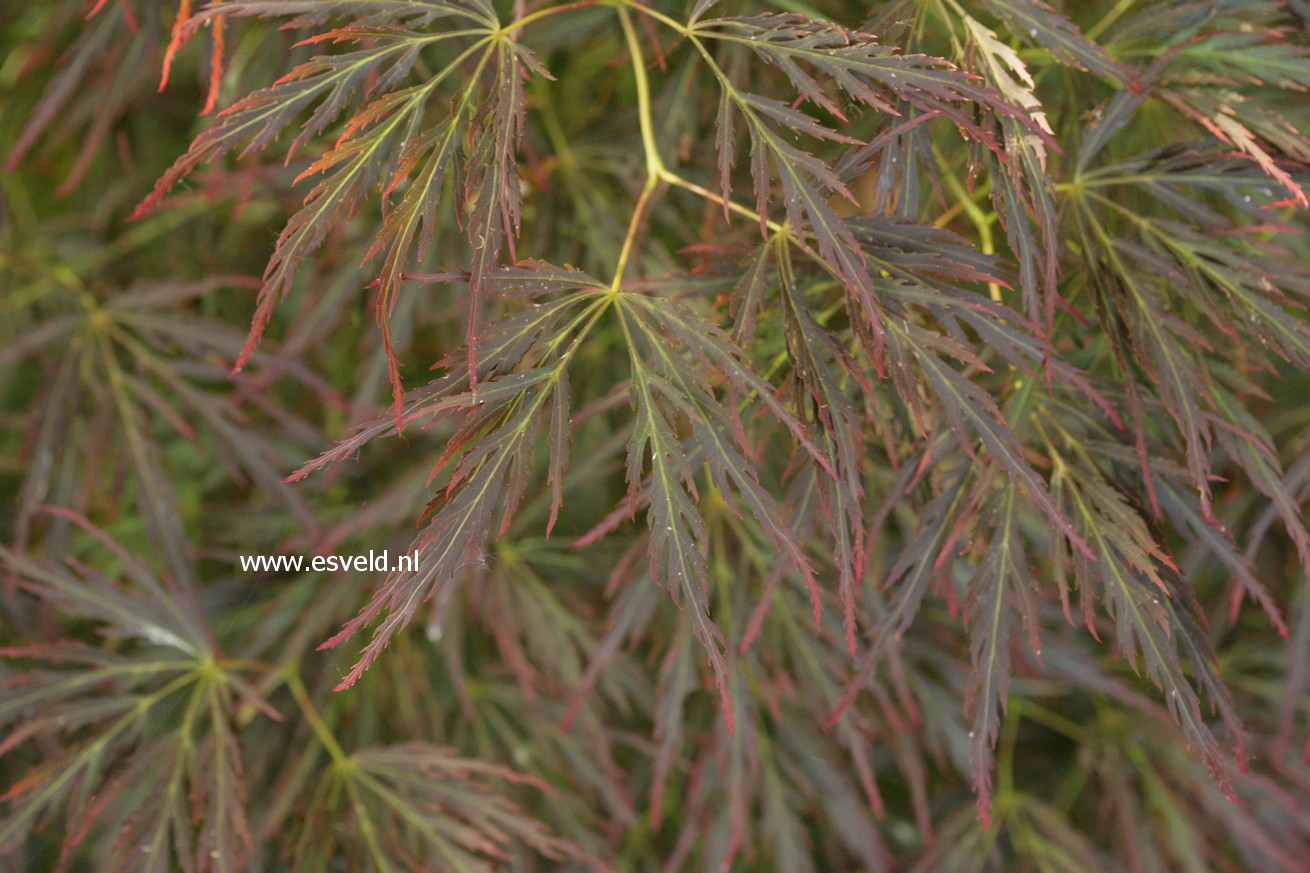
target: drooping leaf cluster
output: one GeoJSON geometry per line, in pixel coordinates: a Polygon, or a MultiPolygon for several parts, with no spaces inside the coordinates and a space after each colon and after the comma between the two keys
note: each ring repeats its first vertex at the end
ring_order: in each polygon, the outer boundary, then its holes
{"type": "Polygon", "coordinates": [[[25,869],[219,870],[1306,870],[1310,853],[1310,534],[1307,530],[1310,252],[1302,234],[1310,201],[1310,10],[1299,0],[1090,2],[1018,0],[492,2],[488,0],[108,0],[5,11],[3,277],[0,414],[5,422],[0,577],[6,587],[0,694],[0,849],[25,869]],[[417,554],[417,566],[380,572],[249,571],[239,556],[369,553],[417,554]]]}

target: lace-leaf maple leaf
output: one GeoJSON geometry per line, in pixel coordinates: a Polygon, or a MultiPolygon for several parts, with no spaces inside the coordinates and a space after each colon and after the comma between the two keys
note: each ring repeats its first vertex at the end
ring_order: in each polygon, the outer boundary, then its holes
{"type": "Polygon", "coordinates": [[[1028,497],[1077,551],[1090,558],[1090,547],[1053,500],[1045,480],[1035,472],[1025,457],[1022,445],[1007,424],[1001,411],[994,401],[977,386],[941,358],[939,351],[971,365],[978,361],[958,343],[912,326],[897,326],[894,332],[897,358],[903,360],[912,356],[937,399],[943,416],[965,452],[976,458],[971,442],[975,437],[984,445],[990,458],[1001,464],[1015,480],[1023,485],[1028,497]]]}
{"type": "Polygon", "coordinates": [[[1084,554],[1072,556],[1072,570],[1084,597],[1084,613],[1090,629],[1095,633],[1091,611],[1094,597],[1103,601],[1113,621],[1119,646],[1136,669],[1139,652],[1149,677],[1166,696],[1166,705],[1200,755],[1221,791],[1232,794],[1228,760],[1202,714],[1198,694],[1184,671],[1179,652],[1186,656],[1193,670],[1194,681],[1206,691],[1209,701],[1219,712],[1233,744],[1237,763],[1245,768],[1245,733],[1228,690],[1219,680],[1213,666],[1214,655],[1204,633],[1188,613],[1194,595],[1179,582],[1173,560],[1148,529],[1146,523],[1117,490],[1103,478],[1083,452],[1078,452],[1077,467],[1057,465],[1052,484],[1057,499],[1069,506],[1077,527],[1095,552],[1095,568],[1084,554]]]}
{"type": "Polygon", "coordinates": [[[438,864],[473,873],[490,873],[503,868],[513,850],[525,847],[555,862],[581,861],[596,869],[605,869],[574,843],[559,836],[506,795],[505,786],[524,786],[549,794],[550,786],[508,768],[459,755],[453,750],[415,741],[343,753],[338,766],[324,770],[318,778],[296,852],[296,857],[349,857],[358,865],[380,870],[412,869],[438,864]],[[326,822],[337,822],[337,827],[324,827],[326,822]]]}
{"type": "Polygon", "coordinates": [[[747,47],[784,72],[803,97],[841,118],[841,110],[806,67],[812,68],[854,99],[882,112],[897,114],[890,100],[901,100],[926,114],[948,116],[964,131],[1000,150],[991,135],[972,120],[970,107],[979,106],[1010,119],[1034,135],[1050,141],[1050,130],[1018,104],[956,69],[946,60],[920,55],[903,55],[876,43],[871,36],[792,14],[773,14],[747,18],[700,19],[689,31],[722,87],[717,125],[720,179],[726,211],[733,160],[734,112],[744,117],[749,140],[757,210],[763,224],[770,196],[771,163],[779,178],[788,227],[801,236],[807,229],[814,237],[818,256],[847,287],[852,303],[852,320],[880,368],[886,339],[880,303],[852,234],[829,202],[831,196],[855,200],[843,181],[827,163],[784,139],[773,124],[820,139],[843,139],[798,110],[774,105],[737,88],[700,42],[710,40],[747,47]]]}
{"type": "Polygon", "coordinates": [[[281,233],[267,268],[248,340],[236,363],[237,370],[246,362],[270,321],[277,302],[289,293],[300,261],[322,245],[331,230],[356,211],[360,203],[381,186],[384,216],[380,231],[365,260],[387,250],[377,274],[377,311],[399,421],[403,387],[389,322],[406,268],[430,245],[438,224],[438,211],[450,176],[451,197],[472,202],[466,228],[472,251],[468,352],[476,383],[477,326],[488,272],[496,265],[506,241],[518,235],[520,197],[516,153],[525,108],[523,80],[528,71],[548,75],[534,55],[502,34],[494,11],[484,3],[339,2],[321,5],[299,2],[231,2],[197,15],[188,26],[192,31],[213,16],[291,16],[288,27],[302,27],[347,15],[354,23],[310,37],[301,44],[367,42],[366,47],[342,54],[319,54],[267,88],[256,91],[220,113],[219,118],[162,177],[134,214],[138,218],[157,207],[169,189],[204,163],[216,160],[244,143],[243,155],[267,146],[310,107],[314,107],[287,151],[288,161],[349,108],[353,110],[335,143],[299,176],[323,175],[281,233]],[[475,66],[452,100],[450,112],[435,124],[426,127],[428,110],[442,86],[471,60],[475,66]],[[428,48],[448,43],[458,48],[453,58],[415,85],[400,87],[428,48]],[[474,26],[432,31],[411,29],[450,17],[471,21],[474,26]],[[400,203],[390,208],[389,195],[404,188],[400,203]],[[467,154],[461,150],[467,137],[474,141],[467,154]]]}
{"type": "Polygon", "coordinates": [[[222,665],[196,608],[181,591],[156,579],[139,561],[80,516],[63,510],[50,510],[89,534],[121,564],[123,580],[112,579],[76,559],[61,565],[0,547],[0,560],[26,590],[69,614],[90,621],[110,643],[98,645],[69,641],[5,649],[4,656],[46,665],[24,673],[21,682],[9,681],[0,695],[0,721],[13,729],[3,746],[4,754],[38,738],[59,743],[61,749],[9,787],[5,795],[13,809],[0,823],[0,849],[13,847],[52,810],[63,809],[66,827],[61,854],[66,860],[79,844],[94,836],[102,841],[99,865],[107,871],[165,871],[176,867],[200,873],[232,873],[244,869],[251,848],[240,747],[233,722],[238,699],[267,710],[251,685],[222,665]]]}
{"type": "Polygon", "coordinates": [[[965,708],[971,715],[969,755],[980,813],[985,826],[990,826],[992,753],[998,737],[1001,717],[1008,697],[1011,671],[1011,630],[1016,613],[1022,617],[1033,652],[1040,658],[1036,597],[1040,590],[1028,564],[1018,517],[1017,487],[1010,481],[996,496],[997,518],[986,554],[970,584],[966,611],[970,616],[973,669],[966,687],[965,708]]]}
{"type": "Polygon", "coordinates": [[[984,141],[991,139],[972,121],[968,107],[977,105],[1003,115],[1025,120],[1026,112],[1003,95],[958,70],[946,60],[919,54],[903,54],[888,46],[878,45],[873,35],[849,30],[830,22],[811,19],[791,13],[698,20],[690,32],[695,36],[748,47],[760,58],[781,68],[801,95],[840,118],[844,117],[838,104],[825,93],[819,80],[805,68],[811,68],[831,81],[851,97],[875,109],[895,115],[890,98],[901,99],[921,110],[941,113],[984,141]]]}
{"type": "Polygon", "coordinates": [[[962,20],[983,79],[1015,105],[1024,109],[1046,138],[1034,132],[1012,117],[998,118],[1008,160],[992,167],[993,201],[1004,224],[1009,242],[1019,261],[1021,286],[1029,319],[1049,333],[1055,316],[1060,250],[1057,234],[1058,219],[1052,182],[1047,170],[1047,151],[1053,131],[1035,91],[1034,80],[1016,51],[998,39],[994,32],[966,14],[962,20]],[[1029,212],[1038,232],[1035,236],[1029,224],[1029,212]]]}
{"type": "MultiPolygon", "coordinates": [[[[856,650],[857,598],[865,557],[865,530],[862,503],[864,494],[861,469],[862,435],[858,413],[841,381],[841,373],[856,374],[859,370],[835,335],[817,322],[796,285],[790,260],[790,247],[782,240],[775,246],[789,358],[805,390],[819,437],[819,445],[836,476],[817,478],[820,494],[839,549],[836,555],[839,591],[843,612],[843,625],[849,652],[854,658],[856,650]]],[[[860,386],[871,393],[871,385],[860,386]]]]}
{"type": "Polygon", "coordinates": [[[825,475],[834,475],[826,457],[807,440],[803,426],[774,399],[772,388],[747,368],[741,352],[720,329],[671,301],[636,295],[621,295],[615,304],[628,346],[632,370],[632,397],[638,411],[626,461],[630,500],[643,490],[646,460],[650,467],[648,493],[649,553],[653,576],[668,586],[691,619],[693,632],[710,657],[730,731],[734,721],[727,679],[726,645],[722,632],[710,619],[704,551],[708,535],[695,503],[699,498],[689,446],[707,463],[711,482],[725,498],[732,493],[744,501],[770,541],[807,582],[816,621],[821,616],[821,595],[809,559],[749,460],[751,450],[735,410],[718,402],[703,369],[707,364],[720,370],[736,396],[755,395],[801,440],[825,475]],[[684,414],[692,427],[689,437],[678,436],[677,419],[684,414]]]}
{"type": "Polygon", "coordinates": [[[1079,28],[1065,16],[1052,10],[1043,0],[984,0],[986,7],[1008,24],[1008,29],[1026,41],[1047,48],[1057,60],[1101,77],[1132,87],[1137,86],[1132,71],[1112,59],[1105,48],[1085,36],[1079,28]]]}
{"type": "Polygon", "coordinates": [[[357,433],[293,474],[294,479],[348,457],[373,439],[398,433],[406,424],[454,419],[457,425],[431,475],[454,463],[447,483],[428,506],[429,522],[414,545],[420,554],[416,570],[392,572],[363,611],[320,647],[329,649],[345,641],[387,611],[354,667],[337,688],[348,688],[360,678],[398,631],[406,627],[423,601],[452,582],[468,563],[476,559],[493,529],[496,508],[503,507],[497,536],[504,534],[531,479],[536,434],[543,423],[549,426],[554,470],[563,473],[562,446],[569,438],[567,369],[579,341],[606,308],[605,286],[585,274],[541,265],[498,270],[485,278],[490,288],[525,294],[566,289],[572,292],[495,322],[482,340],[478,379],[471,378],[468,355],[454,352],[441,362],[448,373],[405,398],[397,415],[361,426],[357,433]]]}
{"type": "Polygon", "coordinates": [[[881,313],[858,247],[849,230],[828,201],[830,194],[853,199],[843,182],[822,160],[788,142],[766,122],[774,116],[760,110],[759,103],[734,87],[724,73],[715,66],[715,71],[723,90],[718,120],[721,180],[724,203],[728,202],[731,183],[733,113],[740,113],[745,119],[750,142],[750,163],[762,233],[767,233],[764,226],[770,195],[770,161],[776,167],[781,183],[787,226],[799,236],[808,229],[814,236],[818,255],[847,285],[865,338],[877,359],[881,358],[884,339],[881,313]]]}
{"type": "MultiPolygon", "coordinates": [[[[959,527],[968,520],[968,510],[977,490],[977,478],[966,465],[956,464],[952,469],[945,471],[938,492],[918,514],[919,521],[916,529],[887,574],[883,588],[894,588],[885,611],[872,631],[870,643],[853,666],[853,676],[840,699],[830,711],[827,722],[830,727],[839,722],[874,675],[892,643],[908,630],[918,613],[922,601],[953,555],[959,527]]],[[[907,467],[901,476],[907,483],[917,470],[907,467]]],[[[934,439],[924,453],[940,448],[934,439]]]]}
{"type": "MultiPolygon", "coordinates": [[[[47,355],[54,363],[42,381],[46,388],[26,451],[34,460],[27,468],[18,498],[14,542],[21,547],[32,546],[35,518],[43,504],[50,503],[84,511],[101,478],[115,470],[132,470],[137,505],[167,570],[178,582],[195,582],[186,524],[161,446],[166,433],[178,434],[206,450],[240,484],[254,483],[282,504],[307,529],[315,522],[303,498],[282,481],[281,454],[250,420],[247,405],[226,390],[229,380],[219,362],[235,360],[242,345],[242,335],[220,321],[187,315],[184,306],[221,288],[250,284],[244,277],[218,277],[198,282],[165,281],[74,296],[65,288],[42,289],[26,307],[16,300],[9,316],[35,315],[36,321],[19,342],[6,345],[0,364],[14,364],[47,355]],[[91,424],[85,418],[93,410],[105,420],[118,422],[114,433],[88,444],[81,438],[91,424]],[[110,468],[105,471],[100,451],[112,445],[110,468]]],[[[269,352],[255,357],[263,375],[287,377],[324,397],[333,394],[322,380],[297,363],[269,352]]],[[[284,422],[296,421],[290,410],[278,410],[284,422]]]]}

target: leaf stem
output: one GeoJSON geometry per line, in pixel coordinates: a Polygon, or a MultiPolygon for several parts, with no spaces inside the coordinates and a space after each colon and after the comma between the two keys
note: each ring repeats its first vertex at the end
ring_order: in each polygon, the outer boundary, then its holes
{"type": "Polygon", "coordinates": [[[691,34],[692,28],[635,0],[628,0],[626,5],[662,23],[686,37],[691,34]]]}
{"type": "MultiPolygon", "coordinates": [[[[722,196],[667,169],[662,169],[661,180],[694,193],[720,206],[725,206],[730,211],[750,220],[756,224],[761,223],[761,216],[754,210],[730,200],[725,201],[722,196]]],[[[784,238],[806,255],[821,264],[826,262],[803,240],[796,235],[790,227],[774,220],[765,218],[762,223],[771,231],[784,238]]]]}
{"type": "Polygon", "coordinates": [[[627,9],[620,6],[617,11],[631,57],[637,92],[640,130],[648,175],[658,178],[663,169],[654,132],[649,83],[644,58],[636,32],[627,9]]]}
{"type": "Polygon", "coordinates": [[[640,43],[628,12],[629,7],[649,16],[688,37],[720,80],[728,85],[723,73],[689,27],[634,0],[616,8],[631,57],[637,90],[639,123],[648,176],[641,195],[635,207],[618,261],[610,292],[611,297],[617,294],[639,227],[659,181],[682,188],[765,227],[796,245],[803,253],[823,264],[823,259],[786,225],[763,217],[754,210],[739,204],[681,176],[668,168],[660,157],[654,131],[649,82],[640,43]]]}
{"type": "Polygon", "coordinates": [[[655,192],[666,171],[660,158],[654,130],[649,81],[647,77],[644,56],[628,10],[621,6],[616,9],[631,58],[637,92],[639,124],[644,153],[647,176],[640,196],[634,208],[616,266],[609,294],[611,298],[617,294],[641,224],[655,192]]]}
{"type": "Polygon", "coordinates": [[[1098,22],[1085,32],[1085,37],[1089,40],[1094,40],[1114,23],[1135,4],[1137,0],[1121,0],[1108,11],[1098,22]]]}
{"type": "Polygon", "coordinates": [[[634,208],[618,259],[609,293],[611,297],[617,294],[641,224],[654,193],[658,187],[661,178],[660,174],[653,174],[648,176],[640,196],[634,208]]]}
{"type": "MultiPolygon", "coordinates": [[[[661,178],[668,183],[692,192],[720,206],[726,206],[731,211],[751,220],[756,223],[760,222],[761,216],[753,210],[731,200],[725,201],[721,195],[666,169],[662,171],[661,178]]],[[[764,223],[772,232],[788,236],[788,230],[781,224],[775,221],[766,219],[764,223]]]]}
{"type": "Polygon", "coordinates": [[[316,735],[336,764],[340,767],[349,766],[349,759],[316,709],[300,677],[298,667],[292,663],[285,670],[287,687],[316,735]]]}

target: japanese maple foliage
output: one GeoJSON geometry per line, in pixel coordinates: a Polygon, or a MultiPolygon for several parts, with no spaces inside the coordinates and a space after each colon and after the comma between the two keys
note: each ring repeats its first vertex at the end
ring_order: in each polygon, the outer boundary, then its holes
{"type": "Polygon", "coordinates": [[[1310,7],[1300,0],[1068,0],[672,0],[215,0],[61,1],[3,12],[4,321],[0,358],[5,616],[0,683],[0,853],[28,870],[1202,871],[1310,871],[1310,454],[1310,249],[1303,235],[1310,198],[1310,7]],[[369,552],[418,553],[417,565],[382,573],[246,572],[238,555],[369,552]]]}

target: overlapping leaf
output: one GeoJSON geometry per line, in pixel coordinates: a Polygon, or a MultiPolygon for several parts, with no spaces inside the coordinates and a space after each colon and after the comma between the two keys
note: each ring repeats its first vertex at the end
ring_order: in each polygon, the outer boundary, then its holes
{"type": "MultiPolygon", "coordinates": [[[[333,146],[312,163],[300,177],[324,174],[281,233],[266,270],[250,335],[236,366],[243,366],[272,317],[276,302],[290,291],[299,264],[377,188],[383,187],[384,221],[366,259],[386,249],[378,275],[377,309],[399,418],[403,383],[388,324],[405,271],[433,240],[448,176],[463,182],[456,190],[457,208],[472,202],[466,228],[472,252],[469,335],[470,365],[476,375],[477,325],[488,272],[496,265],[504,244],[518,234],[519,188],[515,154],[523,123],[525,69],[546,73],[527,49],[503,37],[491,7],[477,3],[336,3],[327,5],[273,1],[225,4],[223,16],[293,16],[288,26],[303,26],[351,15],[355,23],[311,37],[306,44],[366,43],[366,47],[341,54],[319,54],[269,87],[250,94],[226,110],[159,181],[135,213],[140,216],[157,207],[168,190],[202,164],[216,160],[244,143],[243,155],[264,148],[313,106],[286,154],[288,160],[314,140],[354,102],[358,103],[333,146]],[[445,118],[430,124],[430,106],[449,77],[464,71],[465,62],[474,64],[469,86],[458,91],[445,118]],[[426,48],[453,43],[455,55],[417,84],[401,87],[426,48]],[[451,16],[474,24],[433,31],[411,29],[451,16]],[[388,208],[387,198],[403,188],[399,204],[388,208]],[[461,147],[470,136],[475,141],[466,156],[461,147]]],[[[203,12],[189,25],[193,30],[207,19],[203,12]]]]}
{"type": "Polygon", "coordinates": [[[649,463],[649,552],[653,575],[669,587],[691,619],[693,633],[710,656],[730,730],[733,722],[724,637],[710,616],[705,557],[708,534],[695,502],[699,496],[690,448],[708,465],[710,482],[724,495],[739,495],[781,556],[808,580],[816,621],[821,611],[818,586],[809,559],[749,460],[752,451],[734,411],[718,401],[703,369],[708,366],[720,369],[735,394],[757,396],[801,439],[828,476],[834,473],[821,453],[809,444],[801,424],[780,406],[770,387],[746,367],[740,351],[718,328],[673,303],[644,296],[620,296],[617,311],[631,352],[632,394],[637,412],[627,460],[627,474],[630,499],[642,488],[649,463]],[[678,418],[685,415],[690,424],[691,434],[678,433],[678,418]]]}
{"type": "Polygon", "coordinates": [[[1032,650],[1039,655],[1036,598],[1040,592],[1030,569],[1019,524],[1016,487],[1011,483],[997,495],[997,519],[987,553],[970,585],[969,606],[972,617],[971,648],[974,668],[967,686],[965,705],[971,711],[970,762],[974,772],[973,782],[984,824],[990,824],[992,777],[991,752],[998,736],[1001,712],[1005,706],[1009,690],[1011,665],[1011,629],[1016,615],[1022,616],[1032,650]]]}
{"type": "Polygon", "coordinates": [[[63,853],[66,858],[93,833],[104,841],[99,856],[102,869],[113,871],[192,871],[226,873],[243,870],[251,848],[240,747],[232,721],[238,697],[258,698],[242,677],[223,668],[192,603],[153,577],[145,567],[79,517],[60,512],[67,520],[90,531],[122,563],[123,581],[111,579],[79,561],[64,567],[0,547],[0,559],[28,590],[69,614],[91,621],[116,645],[92,646],[72,641],[11,648],[4,655],[43,664],[7,681],[0,702],[0,719],[11,729],[3,748],[7,755],[35,740],[54,744],[58,751],[7,788],[8,814],[0,824],[0,850],[14,849],[51,811],[63,809],[63,853]]]}
{"type": "MultiPolygon", "coordinates": [[[[833,81],[846,95],[882,112],[895,113],[889,99],[899,99],[925,113],[950,117],[965,131],[990,142],[990,135],[976,126],[966,107],[981,105],[1022,125],[1038,136],[1050,136],[1040,123],[1026,114],[1025,109],[952,68],[948,62],[922,55],[902,55],[876,43],[871,36],[795,15],[766,15],[753,18],[701,19],[690,32],[695,38],[745,46],[784,72],[803,97],[841,118],[841,110],[820,85],[815,73],[833,81]]],[[[799,235],[807,230],[813,235],[818,255],[846,286],[852,305],[852,324],[857,324],[875,360],[882,362],[886,337],[881,306],[853,236],[828,201],[831,195],[854,199],[841,179],[826,163],[784,139],[776,125],[820,139],[846,139],[795,108],[739,90],[716,64],[713,68],[722,88],[718,117],[719,168],[724,199],[728,198],[734,152],[733,115],[742,114],[751,143],[751,168],[756,194],[756,211],[763,217],[767,212],[772,164],[780,183],[788,226],[799,235]]]]}
{"type": "MultiPolygon", "coordinates": [[[[993,201],[1005,226],[1010,245],[1019,260],[1021,285],[1029,319],[1049,332],[1055,315],[1056,285],[1060,258],[1053,184],[1047,169],[1048,141],[1013,118],[1003,117],[999,120],[1009,161],[992,169],[993,201]]],[[[1015,105],[1023,108],[1039,129],[1050,137],[1054,135],[1041,104],[1034,93],[1035,83],[1025,64],[1012,48],[999,40],[994,32],[971,17],[965,16],[963,22],[982,77],[1015,105]]]]}
{"type": "Polygon", "coordinates": [[[460,756],[448,749],[417,742],[363,749],[341,759],[346,765],[324,771],[315,789],[307,821],[317,826],[305,828],[292,856],[307,870],[330,870],[344,848],[361,868],[383,871],[437,865],[478,873],[489,873],[502,868],[515,851],[527,848],[557,862],[586,858],[577,845],[556,835],[506,796],[503,785],[525,784],[542,791],[546,786],[509,769],[460,756]],[[343,820],[357,843],[343,845],[341,829],[324,825],[343,820]]]}
{"type": "Polygon", "coordinates": [[[422,422],[426,427],[453,418],[458,425],[431,474],[432,478],[454,461],[448,482],[428,507],[429,522],[415,544],[420,557],[416,570],[391,572],[368,606],[322,647],[336,647],[387,611],[353,669],[338,687],[354,685],[399,630],[408,625],[423,602],[452,581],[480,552],[493,529],[496,510],[502,507],[498,535],[503,535],[532,477],[535,440],[541,424],[548,421],[555,473],[563,474],[563,446],[568,440],[568,367],[579,331],[586,333],[607,304],[600,283],[581,273],[540,265],[528,268],[508,268],[483,278],[491,287],[529,293],[562,285],[575,293],[555,298],[495,323],[483,340],[477,380],[470,374],[468,358],[454,353],[442,362],[448,373],[404,399],[396,416],[360,426],[357,433],[294,474],[295,479],[349,456],[373,439],[398,433],[406,424],[422,422]]]}
{"type": "Polygon", "coordinates": [[[1011,31],[1026,41],[1037,44],[1049,50],[1055,58],[1066,64],[1089,71],[1103,78],[1129,85],[1135,85],[1132,73],[1112,58],[1104,48],[1084,35],[1078,27],[1065,16],[1052,10],[1043,0],[986,0],[987,7],[1005,22],[1011,31]]]}
{"type": "MultiPolygon", "coordinates": [[[[31,457],[17,504],[16,543],[28,545],[40,505],[51,502],[82,511],[108,470],[127,469],[134,473],[137,503],[169,573],[180,582],[195,580],[185,524],[159,443],[158,420],[169,431],[200,443],[199,423],[211,450],[236,482],[253,482],[284,505],[303,525],[313,526],[313,519],[301,496],[281,482],[283,458],[268,439],[249,426],[247,409],[221,387],[227,380],[222,364],[193,362],[193,358],[235,361],[242,344],[240,333],[219,322],[188,317],[179,307],[242,280],[217,280],[188,283],[165,282],[119,291],[102,300],[89,293],[79,297],[63,289],[46,289],[34,314],[11,308],[10,315],[36,314],[39,324],[20,342],[8,346],[0,361],[9,364],[46,355],[54,362],[47,376],[47,388],[32,426],[31,457]],[[89,410],[96,410],[96,420],[115,422],[115,437],[88,445],[84,438],[89,410]],[[107,445],[115,447],[108,460],[103,456],[107,445]]],[[[272,354],[259,354],[255,361],[269,375],[286,375],[313,390],[331,394],[321,380],[296,363],[272,354]]],[[[284,410],[285,421],[295,417],[284,410]]]]}

